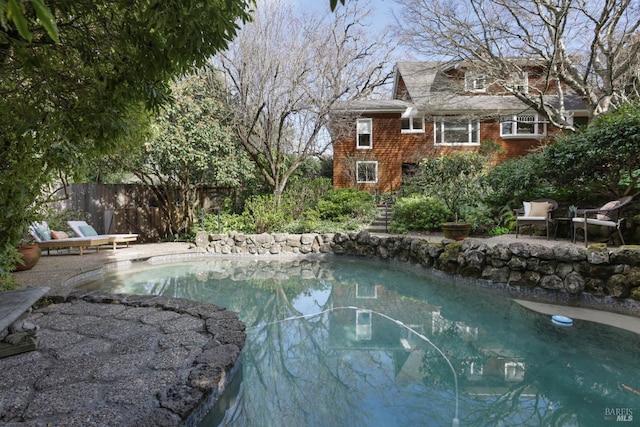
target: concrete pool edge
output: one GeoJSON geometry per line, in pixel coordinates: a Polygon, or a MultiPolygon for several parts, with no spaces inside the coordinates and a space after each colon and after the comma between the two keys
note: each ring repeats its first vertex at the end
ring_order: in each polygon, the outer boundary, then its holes
{"type": "Polygon", "coordinates": [[[514,299],[515,302],[528,309],[539,313],[551,316],[554,315],[562,315],[570,318],[575,319],[598,323],[626,330],[640,335],[640,318],[635,317],[618,313],[588,308],[552,304],[518,299],[514,299]]]}

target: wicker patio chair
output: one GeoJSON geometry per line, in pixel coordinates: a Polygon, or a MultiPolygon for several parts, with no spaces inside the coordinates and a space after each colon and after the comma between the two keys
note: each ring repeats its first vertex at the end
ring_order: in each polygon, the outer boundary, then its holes
{"type": "Polygon", "coordinates": [[[624,219],[621,216],[622,209],[632,201],[633,196],[627,196],[617,200],[611,201],[599,208],[591,209],[578,209],[576,213],[576,217],[572,219],[573,225],[573,242],[575,243],[577,230],[583,230],[585,244],[585,248],[588,244],[588,225],[604,227],[611,229],[610,233],[607,240],[613,240],[616,229],[622,245],[625,244],[621,230],[621,225],[624,219]]]}

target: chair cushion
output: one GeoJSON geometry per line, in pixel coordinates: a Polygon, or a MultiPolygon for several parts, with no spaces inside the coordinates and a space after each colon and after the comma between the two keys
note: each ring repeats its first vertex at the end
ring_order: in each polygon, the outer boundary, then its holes
{"type": "Polygon", "coordinates": [[[78,227],[83,236],[88,237],[95,236],[99,235],[98,234],[94,228],[90,225],[84,225],[78,227]]]}
{"type": "Polygon", "coordinates": [[[68,239],[69,237],[67,233],[63,231],[51,231],[51,238],[55,240],[68,239]]]}
{"type": "MultiPolygon", "coordinates": [[[[601,211],[609,211],[614,209],[619,205],[619,201],[615,200],[617,201],[610,201],[600,208],[601,211]]],[[[611,221],[611,219],[607,214],[603,213],[600,213],[595,216],[599,220],[607,221],[611,221]]]]}
{"type": "Polygon", "coordinates": [[[522,216],[518,216],[517,219],[519,221],[545,221],[549,218],[546,216],[527,216],[529,217],[522,216]]]}
{"type": "Polygon", "coordinates": [[[530,215],[531,207],[531,202],[523,202],[524,216],[527,217],[530,215]]]}
{"type": "Polygon", "coordinates": [[[39,224],[34,226],[33,229],[42,242],[52,240],[51,232],[47,224],[43,223],[44,224],[39,224]]]}
{"type": "Polygon", "coordinates": [[[535,217],[541,217],[539,216],[545,217],[550,209],[553,208],[551,204],[547,202],[531,202],[531,208],[530,212],[528,216],[535,217]]]}
{"type": "MultiPolygon", "coordinates": [[[[593,218],[587,218],[587,224],[592,225],[597,225],[611,227],[617,227],[618,223],[613,221],[605,220],[601,220],[593,218]]],[[[572,219],[573,222],[576,223],[584,224],[585,220],[583,217],[577,217],[572,219]]]]}

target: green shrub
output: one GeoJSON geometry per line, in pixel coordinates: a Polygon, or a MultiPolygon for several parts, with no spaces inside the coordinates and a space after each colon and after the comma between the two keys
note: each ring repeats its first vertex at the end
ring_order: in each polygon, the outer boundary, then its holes
{"type": "Polygon", "coordinates": [[[311,179],[307,178],[303,178],[290,182],[282,197],[288,201],[283,206],[292,208],[290,214],[294,219],[298,219],[302,217],[305,211],[315,206],[320,199],[329,191],[332,189],[332,184],[330,179],[324,178],[317,178],[311,179]]]}
{"type": "Polygon", "coordinates": [[[466,221],[471,224],[473,234],[483,234],[489,232],[487,231],[496,226],[498,221],[492,214],[488,207],[482,203],[479,203],[474,206],[465,206],[461,211],[462,214],[466,221]]]}
{"type": "Polygon", "coordinates": [[[245,233],[251,233],[254,231],[253,224],[248,224],[246,215],[221,212],[219,216],[215,213],[208,213],[203,215],[201,227],[197,227],[195,231],[203,230],[209,233],[217,234],[218,233],[227,233],[235,231],[245,233]]]}
{"type": "Polygon", "coordinates": [[[510,229],[505,227],[499,226],[498,226],[489,230],[488,234],[491,236],[498,236],[508,234],[510,231],[510,229]]]}
{"type": "Polygon", "coordinates": [[[451,213],[444,203],[436,198],[415,194],[410,196],[398,199],[394,205],[390,228],[393,232],[406,232],[410,230],[435,230],[441,228],[442,223],[446,222],[451,213]]]}
{"type": "Polygon", "coordinates": [[[375,218],[377,212],[375,206],[374,198],[370,193],[352,188],[346,189],[333,189],[328,191],[318,202],[314,210],[319,220],[328,220],[340,222],[352,219],[358,219],[364,222],[369,222],[375,218]]]}
{"type": "Polygon", "coordinates": [[[202,229],[210,233],[227,233],[233,231],[248,233],[279,232],[300,233],[312,232],[323,233],[359,230],[372,221],[377,213],[372,194],[354,189],[331,189],[331,181],[320,177],[320,179],[299,179],[283,194],[279,206],[274,195],[255,195],[246,200],[242,214],[221,213],[219,218],[217,213],[201,214],[195,231],[202,229]]]}
{"type": "Polygon", "coordinates": [[[546,176],[557,186],[578,189],[587,193],[600,195],[605,199],[618,198],[625,194],[633,194],[640,189],[640,102],[636,101],[628,104],[622,104],[608,113],[598,116],[590,126],[577,133],[564,133],[543,152],[543,159],[546,169],[546,176]]]}
{"type": "Polygon", "coordinates": [[[243,214],[246,218],[248,224],[253,224],[255,228],[253,232],[257,233],[272,232],[281,230],[285,225],[293,221],[293,216],[291,215],[292,209],[290,205],[293,201],[293,199],[282,198],[279,207],[275,195],[260,195],[251,197],[245,204],[245,209],[243,214]]]}
{"type": "Polygon", "coordinates": [[[482,178],[489,190],[483,200],[493,212],[497,212],[507,205],[516,207],[524,200],[529,200],[542,197],[547,197],[551,187],[546,179],[540,154],[530,154],[522,158],[509,160],[494,167],[482,178]]]}

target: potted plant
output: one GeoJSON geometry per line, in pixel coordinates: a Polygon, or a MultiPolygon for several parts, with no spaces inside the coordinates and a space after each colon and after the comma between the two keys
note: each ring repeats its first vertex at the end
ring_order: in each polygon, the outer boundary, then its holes
{"type": "Polygon", "coordinates": [[[29,243],[23,243],[19,245],[17,249],[18,253],[16,260],[15,271],[24,271],[32,269],[36,265],[40,258],[41,254],[41,250],[37,243],[33,242],[29,243]]]}
{"type": "Polygon", "coordinates": [[[30,234],[20,240],[16,250],[14,271],[24,271],[32,269],[36,265],[40,258],[41,254],[41,250],[39,246],[32,237],[30,234]]]}
{"type": "Polygon", "coordinates": [[[486,166],[486,158],[479,154],[474,152],[457,152],[425,159],[421,163],[423,173],[421,180],[424,192],[443,201],[451,213],[450,220],[444,223],[442,227],[445,237],[457,240],[461,240],[467,237],[473,225],[466,220],[465,215],[477,206],[483,192],[480,178],[486,166]]]}

